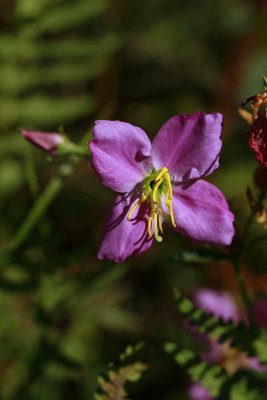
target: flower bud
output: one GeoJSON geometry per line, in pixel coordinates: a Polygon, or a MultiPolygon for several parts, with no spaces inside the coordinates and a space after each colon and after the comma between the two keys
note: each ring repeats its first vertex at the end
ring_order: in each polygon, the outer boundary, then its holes
{"type": "Polygon", "coordinates": [[[45,151],[51,155],[54,156],[58,154],[58,146],[62,144],[65,140],[64,136],[58,133],[51,133],[35,131],[22,130],[21,133],[24,137],[25,138],[34,145],[45,151]]]}

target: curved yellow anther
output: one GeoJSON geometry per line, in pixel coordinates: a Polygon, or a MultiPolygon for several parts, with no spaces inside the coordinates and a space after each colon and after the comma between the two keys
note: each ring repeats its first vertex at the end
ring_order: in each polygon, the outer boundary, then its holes
{"type": "Polygon", "coordinates": [[[153,189],[152,195],[152,199],[153,203],[158,203],[156,204],[160,203],[156,200],[156,193],[158,188],[162,182],[162,178],[161,178],[157,181],[156,182],[156,183],[153,189]]]}
{"type": "Polygon", "coordinates": [[[161,179],[162,176],[167,172],[168,172],[168,171],[167,167],[165,167],[161,169],[157,175],[155,179],[155,183],[156,182],[160,179],[161,179]]]}
{"type": "Polygon", "coordinates": [[[160,242],[162,241],[162,237],[158,235],[157,217],[157,215],[155,212],[154,217],[154,233],[156,241],[160,242]]]}
{"type": "Polygon", "coordinates": [[[150,213],[148,220],[148,234],[151,238],[152,235],[151,233],[151,229],[152,219],[153,217],[150,213]]]}
{"type": "Polygon", "coordinates": [[[166,173],[165,173],[164,177],[166,181],[167,185],[167,193],[168,191],[170,195],[170,199],[172,199],[172,189],[170,176],[168,172],[166,173]]]}
{"type": "Polygon", "coordinates": [[[171,222],[174,228],[175,226],[176,228],[176,225],[174,221],[173,211],[172,207],[172,203],[171,200],[167,200],[169,201],[166,201],[166,205],[169,209],[171,222]]]}
{"type": "Polygon", "coordinates": [[[151,232],[151,228],[152,220],[154,216],[155,212],[156,214],[156,209],[152,207],[150,213],[149,212],[148,225],[148,233],[150,237],[152,236],[151,232]]]}
{"type": "Polygon", "coordinates": [[[138,206],[139,207],[145,200],[146,202],[147,196],[148,195],[143,195],[139,201],[135,204],[128,215],[128,217],[127,218],[129,222],[130,220],[130,218],[132,214],[138,206]]]}
{"type": "Polygon", "coordinates": [[[161,233],[163,234],[163,232],[161,220],[162,209],[159,207],[158,212],[158,222],[159,228],[161,233]]]}

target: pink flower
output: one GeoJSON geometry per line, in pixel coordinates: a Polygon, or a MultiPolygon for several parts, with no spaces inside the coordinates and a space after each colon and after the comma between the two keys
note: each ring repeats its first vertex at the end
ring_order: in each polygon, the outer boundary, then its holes
{"type": "Polygon", "coordinates": [[[22,130],[21,133],[27,140],[36,146],[45,151],[51,155],[54,156],[58,154],[58,146],[62,144],[64,142],[64,138],[61,134],[57,133],[51,133],[35,131],[22,130]]]}
{"type": "Polygon", "coordinates": [[[113,202],[104,223],[102,238],[97,258],[121,262],[131,255],[141,253],[151,246],[153,238],[161,242],[163,214],[168,215],[173,229],[194,240],[216,245],[230,245],[234,234],[233,221],[234,217],[222,193],[213,185],[201,179],[219,166],[218,158],[221,147],[222,115],[218,113],[208,114],[199,111],[192,115],[180,115],[172,117],[161,128],[154,139],[152,145],[144,130],[124,122],[116,121],[97,121],[93,130],[93,140],[90,144],[92,166],[103,184],[120,193],[113,202]]]}

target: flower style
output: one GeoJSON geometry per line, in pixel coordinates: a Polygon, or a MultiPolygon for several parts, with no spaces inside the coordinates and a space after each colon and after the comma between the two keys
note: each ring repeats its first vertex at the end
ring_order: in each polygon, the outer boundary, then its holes
{"type": "Polygon", "coordinates": [[[120,192],[112,204],[104,223],[102,238],[97,258],[121,262],[131,255],[141,253],[151,246],[153,238],[161,243],[163,230],[162,225],[164,213],[168,215],[174,230],[190,238],[203,242],[216,245],[230,245],[234,234],[233,221],[234,217],[222,193],[213,185],[201,179],[219,166],[219,154],[221,147],[222,115],[218,113],[208,114],[199,111],[191,115],[177,115],[168,120],[161,128],[154,139],[152,145],[144,130],[127,123],[118,121],[97,121],[92,133],[94,138],[90,144],[92,166],[103,184],[115,191],[120,192]]]}
{"type": "MultiPolygon", "coordinates": [[[[209,340],[207,335],[198,335],[198,337],[205,340],[207,346],[207,350],[201,354],[201,358],[211,364],[216,364],[224,368],[230,376],[239,369],[247,368],[259,372],[266,372],[266,366],[261,365],[257,356],[249,357],[245,352],[241,352],[237,349],[230,347],[229,342],[219,343],[217,339],[209,340]]],[[[235,324],[242,322],[248,325],[247,316],[241,313],[237,307],[232,297],[227,292],[201,288],[194,293],[194,303],[199,307],[204,309],[208,313],[212,313],[217,319],[221,318],[226,322],[231,319],[235,324]]],[[[254,303],[253,307],[256,323],[266,330],[267,326],[267,304],[266,299],[261,299],[254,303]]],[[[201,386],[200,382],[193,382],[189,388],[188,392],[190,400],[217,400],[210,396],[209,390],[201,386]]],[[[190,326],[191,332],[195,331],[190,326]]]]}

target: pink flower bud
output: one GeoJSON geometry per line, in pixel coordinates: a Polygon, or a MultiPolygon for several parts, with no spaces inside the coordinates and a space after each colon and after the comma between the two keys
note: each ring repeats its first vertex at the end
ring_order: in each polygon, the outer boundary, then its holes
{"type": "Polygon", "coordinates": [[[64,138],[61,134],[57,133],[51,133],[35,131],[22,130],[21,133],[26,139],[34,145],[49,153],[50,155],[54,156],[58,154],[58,146],[62,144],[64,142],[64,138]]]}

